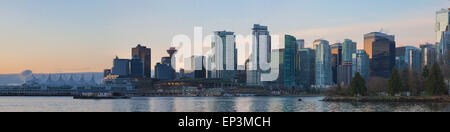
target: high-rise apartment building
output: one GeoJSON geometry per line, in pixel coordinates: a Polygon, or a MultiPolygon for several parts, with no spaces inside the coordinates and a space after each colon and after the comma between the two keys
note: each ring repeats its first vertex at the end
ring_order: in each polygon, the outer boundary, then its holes
{"type": "Polygon", "coordinates": [[[253,35],[252,40],[252,48],[251,46],[252,51],[247,65],[247,85],[261,85],[262,77],[261,79],[261,74],[264,73],[270,72],[269,69],[260,69],[263,67],[268,67],[270,66],[269,62],[271,61],[271,37],[269,32],[267,26],[263,26],[255,23],[252,29],[253,30],[252,35],[253,35]]]}
{"type": "Polygon", "coordinates": [[[230,80],[234,79],[236,73],[237,67],[237,52],[234,32],[220,31],[215,31],[212,39],[211,48],[213,49],[213,53],[211,57],[211,78],[215,78],[219,79],[230,80]]]}

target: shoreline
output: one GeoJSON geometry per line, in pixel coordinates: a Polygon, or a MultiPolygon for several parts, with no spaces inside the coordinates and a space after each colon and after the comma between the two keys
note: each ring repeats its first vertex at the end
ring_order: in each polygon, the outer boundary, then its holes
{"type": "Polygon", "coordinates": [[[444,96],[424,97],[400,97],[384,96],[364,97],[331,97],[329,96],[320,101],[329,102],[381,102],[385,103],[394,102],[408,102],[415,103],[413,102],[422,103],[432,102],[437,103],[450,103],[450,96],[444,96]]]}

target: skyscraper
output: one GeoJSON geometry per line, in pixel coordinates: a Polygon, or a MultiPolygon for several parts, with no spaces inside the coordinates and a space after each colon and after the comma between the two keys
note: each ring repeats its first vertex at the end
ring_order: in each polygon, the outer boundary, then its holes
{"type": "Polygon", "coordinates": [[[368,54],[363,50],[359,50],[355,53],[353,53],[352,58],[352,78],[354,77],[357,72],[366,80],[366,83],[369,79],[370,65],[370,60],[368,54]]]}
{"type": "Polygon", "coordinates": [[[176,78],[176,72],[174,66],[176,64],[172,64],[172,60],[171,62],[173,55],[178,51],[173,47],[172,47],[166,52],[170,55],[167,57],[167,56],[161,58],[161,63],[157,63],[155,67],[155,78],[159,79],[160,80],[172,80],[176,78]]]}
{"type": "Polygon", "coordinates": [[[133,48],[132,49],[132,55],[130,56],[139,56],[139,57],[144,64],[144,76],[147,78],[151,78],[151,49],[146,47],[147,46],[141,46],[140,44],[133,48]]]}
{"type": "Polygon", "coordinates": [[[437,52],[435,45],[431,44],[425,44],[420,46],[421,52],[421,66],[423,67],[427,66],[429,67],[435,63],[437,58],[438,53],[437,52]]]}
{"type": "Polygon", "coordinates": [[[297,80],[298,80],[298,85],[300,88],[307,89],[311,87],[311,86],[315,84],[315,57],[316,55],[315,50],[308,48],[303,48],[305,49],[301,49],[298,54],[299,58],[300,69],[299,72],[297,80]]]}
{"type": "Polygon", "coordinates": [[[448,9],[441,9],[441,10],[436,12],[436,22],[435,26],[436,38],[437,47],[439,51],[439,56],[443,56],[447,55],[447,50],[448,52],[449,47],[448,43],[444,42],[446,40],[445,37],[447,30],[448,32],[448,28],[450,21],[450,8],[448,9]]]}
{"type": "Polygon", "coordinates": [[[112,75],[118,75],[119,78],[128,78],[130,74],[130,60],[128,59],[120,59],[117,57],[116,57],[113,62],[112,75]]]}
{"type": "Polygon", "coordinates": [[[296,41],[298,46],[298,51],[301,49],[305,48],[305,43],[304,39],[299,39],[296,41]]]}
{"type": "Polygon", "coordinates": [[[297,74],[296,70],[298,45],[297,46],[296,38],[292,36],[288,35],[285,35],[285,41],[284,60],[283,64],[284,66],[284,86],[287,87],[295,87],[296,85],[296,74],[297,74]]]}
{"type": "Polygon", "coordinates": [[[450,52],[448,52],[450,48],[450,32],[449,27],[448,25],[446,31],[442,32],[442,36],[440,37],[442,37],[440,42],[440,46],[444,48],[441,49],[441,54],[440,61],[442,61],[446,64],[450,64],[450,52]]]}
{"type": "Polygon", "coordinates": [[[211,47],[214,51],[211,57],[211,64],[213,64],[211,71],[211,76],[212,78],[216,78],[228,80],[232,80],[235,76],[237,68],[237,53],[234,32],[220,31],[215,31],[214,34],[211,45],[211,47]]]}
{"type": "Polygon", "coordinates": [[[261,85],[262,78],[261,77],[261,73],[269,72],[269,70],[263,69],[260,68],[263,67],[268,67],[271,65],[263,66],[263,64],[268,64],[271,60],[271,37],[269,32],[267,26],[263,26],[255,23],[252,29],[253,30],[252,35],[253,35],[252,40],[252,48],[251,46],[252,51],[249,60],[247,67],[247,85],[261,85]],[[267,62],[268,63],[264,63],[263,61],[267,62]],[[261,60],[261,59],[265,59],[266,60],[261,60]]]}
{"type": "Polygon", "coordinates": [[[370,76],[386,78],[389,78],[391,72],[395,65],[395,49],[396,45],[395,40],[395,36],[382,33],[378,32],[373,32],[364,35],[364,48],[366,52],[371,60],[370,65],[371,65],[371,69],[370,76]]]}
{"type": "Polygon", "coordinates": [[[338,68],[342,63],[342,45],[341,43],[337,43],[332,45],[331,45],[332,63],[333,80],[333,83],[337,83],[338,81],[338,68]]]}
{"type": "Polygon", "coordinates": [[[155,78],[161,80],[172,80],[176,78],[176,74],[174,69],[170,66],[167,64],[157,63],[155,67],[155,78]]]}
{"type": "Polygon", "coordinates": [[[144,76],[144,65],[140,58],[138,57],[140,56],[133,56],[131,60],[130,61],[130,65],[131,67],[130,72],[130,76],[133,78],[143,78],[144,76]]]}
{"type": "Polygon", "coordinates": [[[343,57],[342,61],[345,62],[352,62],[352,55],[357,52],[357,43],[352,41],[353,40],[347,39],[345,39],[343,45],[342,55],[343,57]]]}
{"type": "Polygon", "coordinates": [[[331,48],[328,41],[324,40],[316,40],[314,41],[314,45],[316,52],[315,65],[316,75],[315,73],[316,81],[316,88],[327,88],[333,85],[332,75],[331,52],[331,48]]]}
{"type": "Polygon", "coordinates": [[[342,48],[343,46],[342,53],[342,66],[341,64],[338,68],[338,83],[340,84],[349,85],[352,79],[352,64],[353,66],[352,56],[355,52],[356,54],[357,47],[357,43],[349,39],[345,39],[342,48]]]}
{"type": "Polygon", "coordinates": [[[403,47],[397,47],[396,50],[396,68],[400,70],[407,68],[410,70],[418,71],[421,70],[421,54],[419,49],[415,47],[411,46],[405,46],[403,47]]]}

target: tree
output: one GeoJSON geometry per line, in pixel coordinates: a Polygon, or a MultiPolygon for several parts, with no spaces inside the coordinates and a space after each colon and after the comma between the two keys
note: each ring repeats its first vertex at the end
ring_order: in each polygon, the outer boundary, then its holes
{"type": "Polygon", "coordinates": [[[411,96],[415,96],[419,95],[419,91],[423,91],[423,89],[424,85],[422,80],[419,76],[417,72],[413,71],[410,74],[409,79],[409,83],[408,81],[409,87],[409,91],[411,94],[411,96]]]}
{"type": "Polygon", "coordinates": [[[409,85],[411,77],[409,68],[404,68],[401,73],[400,75],[401,75],[400,77],[402,82],[402,86],[400,90],[399,88],[399,92],[403,93],[402,94],[410,90],[411,85],[409,85]]]}
{"type": "Polygon", "coordinates": [[[444,77],[438,64],[435,63],[432,67],[429,75],[426,81],[426,86],[425,93],[428,95],[434,96],[441,95],[447,95],[448,93],[448,89],[446,86],[444,79],[444,77]]]}
{"type": "Polygon", "coordinates": [[[425,65],[422,72],[422,78],[426,80],[429,75],[429,69],[427,65],[425,65]]]}
{"type": "Polygon", "coordinates": [[[387,91],[388,85],[388,79],[383,78],[379,77],[371,77],[368,82],[368,86],[367,84],[368,89],[368,93],[372,95],[379,96],[381,96],[383,91],[384,92],[387,91]]]}
{"type": "Polygon", "coordinates": [[[387,91],[389,95],[394,96],[399,92],[400,92],[401,89],[403,89],[402,82],[401,82],[399,74],[396,68],[395,67],[392,71],[389,81],[388,91],[387,91]]]}
{"type": "Polygon", "coordinates": [[[366,86],[365,81],[361,76],[359,72],[357,72],[356,74],[355,72],[355,77],[351,80],[349,92],[351,93],[349,94],[353,96],[357,96],[359,95],[363,96],[367,95],[367,90],[366,86]]]}

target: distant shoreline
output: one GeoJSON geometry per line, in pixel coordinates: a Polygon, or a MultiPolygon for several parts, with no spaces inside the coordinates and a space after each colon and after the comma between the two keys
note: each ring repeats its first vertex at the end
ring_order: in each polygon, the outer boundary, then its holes
{"type": "Polygon", "coordinates": [[[321,101],[330,102],[418,102],[418,103],[422,102],[426,102],[445,103],[450,103],[450,96],[445,96],[425,97],[399,97],[385,96],[365,97],[332,97],[328,96],[330,97],[326,97],[321,101]]]}

